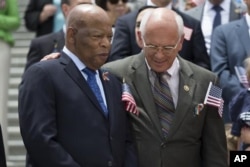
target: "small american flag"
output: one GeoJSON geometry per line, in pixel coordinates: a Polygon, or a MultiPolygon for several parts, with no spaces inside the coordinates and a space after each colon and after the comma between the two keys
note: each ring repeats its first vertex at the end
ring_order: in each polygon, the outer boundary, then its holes
{"type": "Polygon", "coordinates": [[[124,82],[126,81],[123,81],[122,90],[123,88],[122,97],[122,101],[125,102],[125,107],[126,111],[130,112],[137,115],[137,116],[139,115],[139,111],[137,109],[136,103],[130,91],[129,86],[124,82]]]}
{"type": "Polygon", "coordinates": [[[240,66],[235,66],[235,71],[238,78],[240,82],[245,88],[249,88],[249,84],[247,79],[246,72],[244,68],[240,66]]]}
{"type": "Polygon", "coordinates": [[[208,88],[204,102],[204,104],[210,105],[213,106],[218,107],[218,112],[221,117],[222,117],[224,101],[221,96],[222,96],[222,89],[212,84],[212,82],[210,82],[208,88]]]}

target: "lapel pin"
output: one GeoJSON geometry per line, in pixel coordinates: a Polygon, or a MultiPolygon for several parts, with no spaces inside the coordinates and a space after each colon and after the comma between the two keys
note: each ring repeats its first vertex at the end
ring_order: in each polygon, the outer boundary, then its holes
{"type": "Polygon", "coordinates": [[[198,116],[203,109],[204,108],[204,104],[201,103],[199,104],[195,107],[194,116],[198,116]]]}
{"type": "Polygon", "coordinates": [[[188,92],[189,91],[189,87],[186,85],[184,85],[184,90],[188,92]]]}

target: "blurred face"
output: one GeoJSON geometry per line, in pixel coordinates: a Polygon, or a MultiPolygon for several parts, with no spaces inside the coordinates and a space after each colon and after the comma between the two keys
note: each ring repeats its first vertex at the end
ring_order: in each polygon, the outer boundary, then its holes
{"type": "Polygon", "coordinates": [[[108,57],[111,45],[110,42],[111,42],[112,34],[112,27],[109,19],[110,18],[99,15],[98,20],[92,20],[87,23],[87,25],[82,26],[79,28],[69,28],[67,32],[67,35],[69,35],[69,41],[71,44],[71,49],[75,55],[77,55],[80,60],[88,67],[94,70],[95,70],[101,67],[106,61],[108,57]]]}
{"type": "Polygon", "coordinates": [[[224,0],[209,0],[213,5],[217,5],[221,4],[224,0]]]}
{"type": "Polygon", "coordinates": [[[127,5],[127,0],[107,0],[107,7],[108,11],[115,13],[115,15],[120,16],[124,15],[125,14],[126,14],[128,9],[126,5],[127,5]]]}
{"type": "Polygon", "coordinates": [[[244,2],[247,7],[247,10],[249,11],[247,11],[250,16],[250,0],[244,0],[244,2]]]}
{"type": "Polygon", "coordinates": [[[163,7],[167,6],[171,1],[172,3],[172,0],[151,0],[155,5],[159,7],[163,7]]]}
{"type": "Polygon", "coordinates": [[[148,8],[144,10],[139,13],[136,19],[135,34],[137,43],[140,48],[142,48],[143,47],[142,42],[141,40],[140,42],[139,33],[139,29],[142,18],[144,15],[144,14],[153,10],[155,9],[153,8],[148,8]]]}
{"type": "Polygon", "coordinates": [[[92,1],[90,0],[70,0],[68,6],[67,4],[63,4],[62,6],[62,10],[66,18],[68,15],[68,14],[72,9],[73,8],[77,5],[82,4],[92,4],[92,1]]]}
{"type": "Polygon", "coordinates": [[[147,61],[150,67],[156,72],[163,72],[170,68],[172,66],[173,62],[175,59],[182,46],[183,38],[184,37],[179,37],[177,29],[177,25],[167,25],[167,27],[160,26],[160,28],[157,28],[157,24],[162,24],[157,22],[156,26],[151,26],[151,28],[146,28],[146,32],[144,36],[143,38],[142,36],[143,46],[143,50],[147,61]]]}

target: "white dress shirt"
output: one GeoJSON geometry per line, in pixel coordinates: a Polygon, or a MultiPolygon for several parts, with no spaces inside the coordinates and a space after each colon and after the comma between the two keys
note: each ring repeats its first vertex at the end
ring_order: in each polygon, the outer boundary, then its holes
{"type": "MultiPolygon", "coordinates": [[[[211,8],[213,8],[213,4],[209,1],[207,0],[205,3],[202,17],[201,21],[201,25],[202,31],[204,37],[207,50],[208,54],[210,53],[210,47],[212,31],[213,24],[214,18],[216,14],[216,12],[211,8]]],[[[230,6],[231,0],[225,0],[219,5],[224,9],[220,12],[221,16],[221,23],[224,24],[229,22],[230,10],[230,6]]]]}
{"type": "MultiPolygon", "coordinates": [[[[86,68],[86,65],[75,55],[69,50],[65,47],[67,46],[64,46],[63,51],[64,52],[69,56],[77,67],[78,69],[86,80],[87,80],[87,74],[85,74],[82,70],[86,68]]],[[[100,77],[99,72],[100,71],[96,70],[96,75],[95,75],[97,83],[100,89],[103,100],[106,107],[107,107],[107,106],[104,90],[100,77]]]]}

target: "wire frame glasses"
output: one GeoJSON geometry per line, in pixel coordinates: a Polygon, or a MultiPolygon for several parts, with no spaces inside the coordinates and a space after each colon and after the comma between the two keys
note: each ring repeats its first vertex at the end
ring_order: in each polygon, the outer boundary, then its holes
{"type": "Polygon", "coordinates": [[[142,39],[144,48],[148,49],[148,51],[150,51],[152,53],[157,53],[160,49],[163,53],[164,54],[169,54],[173,52],[177,47],[180,41],[180,39],[179,37],[177,43],[173,46],[159,46],[148,44],[146,44],[144,39],[142,39]]]}

